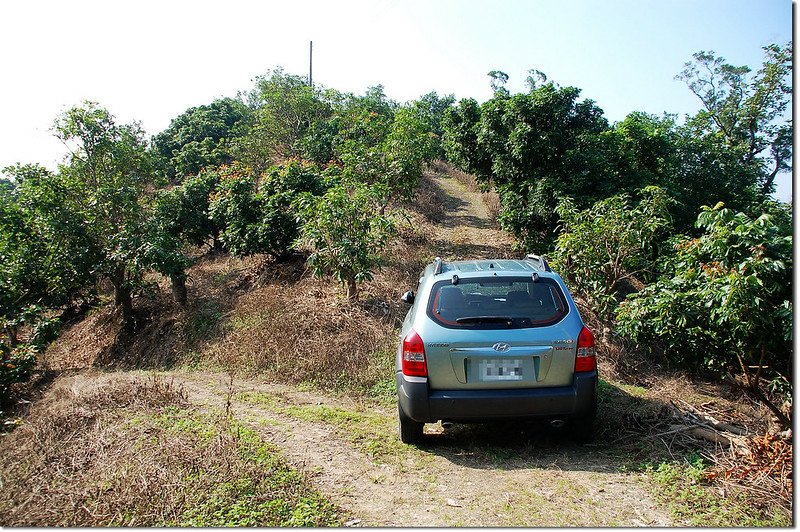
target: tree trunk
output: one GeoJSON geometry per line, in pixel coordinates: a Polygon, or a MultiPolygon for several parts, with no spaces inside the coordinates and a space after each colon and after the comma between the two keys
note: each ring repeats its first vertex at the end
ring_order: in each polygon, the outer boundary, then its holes
{"type": "Polygon", "coordinates": [[[187,301],[186,274],[180,274],[178,275],[174,275],[170,277],[172,284],[172,293],[174,301],[180,306],[183,307],[187,301]]]}
{"type": "Polygon", "coordinates": [[[215,254],[220,254],[224,251],[223,246],[223,244],[219,238],[219,235],[215,234],[214,236],[213,234],[212,253],[215,254]]]}
{"type": "Polygon", "coordinates": [[[347,298],[349,302],[353,302],[357,300],[358,293],[358,289],[356,281],[354,277],[346,279],[347,298]]]}
{"type": "Polygon", "coordinates": [[[132,296],[130,288],[125,283],[125,273],[123,268],[114,273],[111,279],[112,284],[114,287],[114,299],[115,307],[121,311],[123,326],[126,329],[130,329],[132,322],[132,296]]]}
{"type": "Polygon", "coordinates": [[[9,325],[5,326],[6,333],[8,340],[8,344],[11,349],[15,348],[17,344],[17,333],[16,328],[9,325]]]}
{"type": "Polygon", "coordinates": [[[773,414],[777,418],[778,422],[786,428],[792,428],[792,420],[782,412],[779,407],[772,402],[763,392],[760,388],[759,383],[752,381],[746,384],[741,384],[733,375],[728,374],[726,380],[746,393],[753,399],[767,407],[773,414]]]}
{"type": "Polygon", "coordinates": [[[130,329],[132,325],[132,296],[130,290],[126,288],[121,288],[115,287],[115,305],[120,309],[122,318],[122,324],[125,329],[130,329]]]}

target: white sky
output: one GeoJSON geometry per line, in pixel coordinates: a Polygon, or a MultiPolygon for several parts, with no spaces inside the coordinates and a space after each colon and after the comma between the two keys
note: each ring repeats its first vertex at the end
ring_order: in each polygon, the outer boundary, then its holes
{"type": "MultiPolygon", "coordinates": [[[[383,84],[388,96],[401,102],[415,99],[429,91],[484,100],[491,96],[487,72],[496,68],[510,74],[509,90],[520,91],[529,68],[539,68],[557,83],[581,87],[583,97],[594,99],[613,122],[633,111],[684,113],[696,113],[699,101],[674,77],[697,50],[714,50],[732,63],[758,68],[763,58],[761,47],[772,42],[783,44],[792,38],[792,3],[788,0],[464,0],[295,0],[291,2],[243,0],[138,0],[134,2],[75,0],[11,0],[0,3],[0,168],[16,163],[38,162],[53,169],[65,151],[49,130],[57,114],[87,98],[111,110],[120,122],[140,121],[148,134],[156,134],[185,109],[252,88],[252,78],[279,66],[294,74],[308,74],[308,42],[314,40],[314,83],[361,94],[369,85],[383,84]]],[[[777,196],[787,201],[791,196],[791,176],[784,175],[777,196]]]]}

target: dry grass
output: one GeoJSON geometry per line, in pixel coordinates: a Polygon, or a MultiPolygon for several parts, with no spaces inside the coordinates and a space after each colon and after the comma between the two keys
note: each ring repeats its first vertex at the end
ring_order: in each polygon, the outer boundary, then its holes
{"type": "Polygon", "coordinates": [[[483,189],[478,182],[475,176],[454,168],[444,161],[436,161],[432,164],[432,168],[437,172],[449,175],[457,180],[465,186],[469,191],[481,193],[481,198],[488,211],[489,219],[498,227],[498,217],[501,209],[500,198],[497,192],[493,188],[487,191],[483,189]]]}
{"type": "Polygon", "coordinates": [[[426,221],[435,223],[443,218],[445,211],[445,206],[447,199],[441,189],[433,184],[430,180],[423,177],[418,183],[415,196],[410,205],[411,209],[416,213],[423,216],[426,221]]]}
{"type": "Polygon", "coordinates": [[[32,410],[25,424],[0,440],[2,480],[0,495],[0,523],[4,526],[223,526],[330,525],[339,523],[336,509],[308,487],[305,477],[285,465],[271,447],[227,417],[202,415],[187,406],[185,394],[168,380],[84,375],[61,379],[32,410]]]}
{"type": "Polygon", "coordinates": [[[407,212],[400,218],[399,235],[390,245],[385,255],[384,266],[376,272],[374,280],[361,285],[358,303],[349,303],[344,298],[342,288],[332,278],[315,279],[301,264],[278,264],[271,266],[269,277],[262,274],[256,286],[238,299],[234,310],[224,318],[223,333],[206,351],[204,356],[222,367],[260,374],[271,381],[291,383],[310,382],[323,388],[362,393],[376,385],[393,379],[394,354],[398,329],[408,308],[399,299],[403,292],[416,286],[419,273],[428,259],[425,216],[417,212],[407,212]],[[295,273],[287,276],[285,269],[295,273]]]}
{"type": "Polygon", "coordinates": [[[236,309],[227,320],[223,337],[208,350],[207,356],[227,368],[243,368],[266,374],[272,380],[294,383],[308,381],[323,383],[345,379],[355,382],[368,382],[376,379],[375,370],[385,369],[386,363],[379,363],[377,369],[374,358],[385,354],[394,324],[382,300],[375,300],[371,305],[350,305],[339,298],[340,289],[328,282],[311,279],[305,279],[298,284],[286,287],[271,285],[257,288],[240,299],[236,309]]]}
{"type": "Polygon", "coordinates": [[[0,519],[4,526],[106,526],[121,518],[115,508],[146,507],[149,498],[158,505],[153,489],[165,482],[164,467],[176,456],[159,445],[146,449],[132,449],[129,444],[139,439],[131,432],[123,430],[124,418],[121,414],[129,410],[141,412],[183,402],[183,394],[167,382],[154,380],[149,383],[116,378],[95,389],[83,389],[80,379],[73,378],[60,381],[49,394],[32,409],[24,425],[2,440],[3,455],[0,460],[5,485],[0,500],[0,519]],[[135,471],[138,477],[134,482],[124,482],[127,471],[135,471]]]}

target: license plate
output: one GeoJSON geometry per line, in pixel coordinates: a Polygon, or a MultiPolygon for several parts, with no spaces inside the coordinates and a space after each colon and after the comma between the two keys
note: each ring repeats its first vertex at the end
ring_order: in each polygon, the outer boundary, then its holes
{"type": "Polygon", "coordinates": [[[514,381],[523,379],[522,365],[522,360],[516,359],[485,359],[480,362],[479,367],[479,376],[482,381],[514,381]]]}

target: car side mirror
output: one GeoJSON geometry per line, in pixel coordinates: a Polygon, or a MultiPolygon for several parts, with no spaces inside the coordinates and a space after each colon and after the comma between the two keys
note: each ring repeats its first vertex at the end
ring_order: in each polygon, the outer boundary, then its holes
{"type": "Polygon", "coordinates": [[[415,295],[414,292],[409,290],[402,295],[401,298],[402,301],[408,304],[413,304],[415,299],[415,295]]]}

